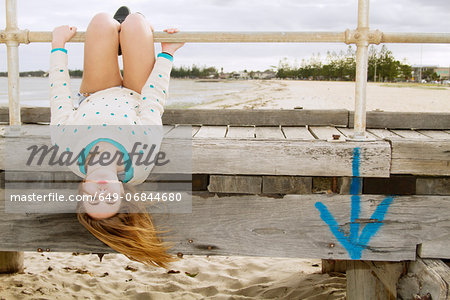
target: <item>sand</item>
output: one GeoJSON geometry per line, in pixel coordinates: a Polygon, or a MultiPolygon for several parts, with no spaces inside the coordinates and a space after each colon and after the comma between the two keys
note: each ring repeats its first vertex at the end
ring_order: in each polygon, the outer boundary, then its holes
{"type": "Polygon", "coordinates": [[[70,253],[39,253],[25,252],[25,269],[23,274],[7,275],[0,275],[0,299],[159,299],[312,299],[345,299],[345,275],[335,274],[320,274],[320,260],[248,257],[198,256],[187,256],[172,264],[171,270],[176,272],[169,274],[167,269],[147,267],[139,263],[131,261],[121,254],[106,254],[101,263],[96,255],[86,254],[74,255],[70,253]]]}
{"type": "MultiPolygon", "coordinates": [[[[199,108],[262,109],[292,109],[296,108],[311,109],[343,109],[354,110],[355,86],[354,82],[297,81],[293,80],[254,80],[252,88],[242,93],[229,93],[218,97],[213,102],[189,107],[193,109],[199,108]]],[[[401,83],[397,84],[379,83],[369,83],[367,87],[367,94],[366,107],[367,111],[375,111],[424,112],[450,112],[450,86],[435,86],[401,83]]]]}

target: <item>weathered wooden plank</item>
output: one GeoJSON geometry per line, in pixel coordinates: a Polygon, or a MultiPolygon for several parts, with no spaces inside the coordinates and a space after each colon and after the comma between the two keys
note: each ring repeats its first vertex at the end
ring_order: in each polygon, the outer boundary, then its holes
{"type": "Polygon", "coordinates": [[[450,175],[450,141],[443,141],[430,139],[425,141],[415,140],[403,140],[391,139],[392,149],[392,159],[391,174],[404,174],[448,176],[450,175]]]}
{"type": "MultiPolygon", "coordinates": [[[[441,233],[450,231],[450,198],[440,196],[402,196],[394,197],[391,204],[386,206],[386,196],[361,195],[358,207],[359,217],[355,221],[366,234],[369,230],[373,234],[367,244],[341,244],[345,239],[337,239],[330,230],[328,217],[318,211],[325,206],[339,226],[339,231],[348,238],[353,198],[348,195],[287,195],[283,197],[266,197],[258,195],[220,196],[207,193],[193,193],[192,202],[192,213],[176,214],[152,214],[159,229],[170,229],[170,233],[165,239],[175,243],[172,253],[181,252],[185,254],[212,255],[234,255],[296,257],[330,259],[349,259],[352,252],[352,259],[391,261],[412,260],[416,258],[416,245],[438,238],[441,233]],[[378,230],[368,229],[377,221],[371,218],[374,212],[382,207],[386,209],[386,215],[376,217],[380,224],[378,230]]],[[[1,234],[0,251],[34,251],[38,248],[49,249],[55,251],[98,252],[113,252],[93,237],[79,225],[74,214],[7,214],[2,211],[3,202],[0,202],[0,229],[1,234]]],[[[448,248],[438,250],[447,254],[448,248]]]]}
{"type": "MultiPolygon", "coordinates": [[[[197,132],[199,130],[200,126],[182,125],[176,125],[178,126],[173,126],[172,130],[166,134],[165,133],[164,138],[183,138],[187,139],[188,138],[192,138],[193,134],[197,132]]],[[[163,125],[166,126],[172,126],[170,125],[163,125]]]]}
{"type": "MultiPolygon", "coordinates": [[[[24,123],[50,122],[50,108],[48,107],[21,107],[21,121],[24,123]]],[[[0,121],[3,122],[9,122],[9,109],[6,105],[6,107],[0,107],[0,121]]]]}
{"type": "Polygon", "coordinates": [[[345,141],[345,136],[339,131],[334,127],[326,126],[319,127],[315,126],[309,126],[309,129],[314,136],[321,140],[328,140],[345,141]],[[336,139],[332,136],[336,136],[339,138],[337,139],[336,139]]]}
{"type": "Polygon", "coordinates": [[[315,138],[309,131],[305,126],[282,126],[282,130],[287,139],[291,139],[310,140],[314,140],[315,138]]]}
{"type": "MultiPolygon", "coordinates": [[[[36,124],[24,124],[20,126],[20,134],[23,136],[49,136],[50,134],[50,126],[48,125],[36,124]]],[[[9,125],[0,125],[1,131],[1,135],[9,135],[10,131],[10,129],[9,125]]]]}
{"type": "Polygon", "coordinates": [[[265,194],[310,194],[312,187],[312,177],[288,176],[263,176],[262,187],[262,193],[265,194]]]}
{"type": "MultiPolygon", "coordinates": [[[[162,119],[163,124],[182,124],[225,125],[260,125],[264,126],[277,125],[332,125],[347,126],[348,122],[348,110],[299,110],[257,109],[253,110],[231,109],[165,109],[162,119]]],[[[21,111],[21,121],[25,123],[50,122],[50,109],[47,107],[23,107],[21,111]]],[[[9,122],[8,107],[0,107],[0,122],[9,122]]]]}
{"type": "Polygon", "coordinates": [[[203,125],[195,135],[194,138],[224,138],[226,134],[227,128],[227,126],[207,126],[203,125]]]}
{"type": "Polygon", "coordinates": [[[173,129],[174,129],[175,126],[173,125],[163,125],[163,133],[165,136],[173,129]]]}
{"type": "Polygon", "coordinates": [[[238,138],[243,139],[250,138],[255,138],[255,127],[253,126],[229,126],[228,129],[226,137],[229,138],[238,138]]]}
{"type": "Polygon", "coordinates": [[[441,232],[441,236],[437,239],[427,241],[422,243],[418,248],[417,252],[420,257],[425,258],[433,258],[446,259],[450,259],[450,251],[443,253],[439,249],[450,249],[450,234],[447,230],[447,232],[441,232]]]}
{"type": "MultiPolygon", "coordinates": [[[[345,137],[350,138],[352,137],[354,133],[354,129],[352,128],[335,128],[339,131],[343,134],[344,134],[345,137]]],[[[368,138],[373,139],[380,139],[379,137],[373,134],[369,131],[366,130],[366,134],[368,138]]]]}
{"type": "Polygon", "coordinates": [[[331,125],[347,126],[348,122],[348,111],[344,110],[302,110],[256,109],[252,110],[232,109],[194,109],[190,110],[182,109],[166,109],[162,118],[163,124],[192,124],[215,125],[249,125],[266,126],[289,125],[331,125]]]}
{"type": "MultiPolygon", "coordinates": [[[[288,125],[299,126],[303,125],[324,126],[336,126],[353,127],[354,117],[354,113],[346,110],[296,110],[260,109],[252,110],[230,109],[194,109],[190,110],[182,109],[166,109],[162,118],[163,124],[183,124],[226,125],[260,125],[264,126],[277,125],[288,125]]],[[[448,130],[450,127],[450,120],[449,113],[415,113],[393,112],[367,112],[367,128],[420,129],[443,129],[448,130]]],[[[25,123],[50,122],[50,109],[47,107],[22,107],[21,112],[21,121],[25,123]]],[[[8,107],[0,107],[0,122],[9,122],[8,107]]]]}
{"type": "Polygon", "coordinates": [[[262,176],[247,176],[215,175],[210,175],[208,189],[210,192],[227,193],[238,193],[257,194],[261,194],[262,180],[262,176]]]}
{"type": "Polygon", "coordinates": [[[450,195],[450,177],[443,177],[439,178],[431,177],[420,177],[416,179],[416,194],[423,195],[450,195]]]}
{"type": "Polygon", "coordinates": [[[389,177],[390,161],[390,145],[386,142],[379,142],[365,143],[361,142],[349,143],[331,143],[322,141],[270,140],[240,140],[230,143],[226,140],[209,140],[204,143],[193,139],[193,173],[224,174],[292,175],[307,176],[352,176],[353,172],[352,162],[354,149],[359,148],[361,153],[360,164],[360,175],[364,177],[389,177]],[[330,159],[335,160],[330,165],[330,159]]]}
{"type": "MultiPolygon", "coordinates": [[[[381,112],[369,111],[366,115],[366,128],[378,128],[382,129],[386,128],[393,129],[429,129],[436,130],[443,129],[448,130],[450,127],[450,113],[430,113],[422,112],[424,113],[404,112],[381,112]]],[[[349,111],[349,125],[346,127],[354,127],[354,111],[349,111]]]]}
{"type": "Polygon", "coordinates": [[[276,126],[266,127],[267,126],[261,127],[257,126],[256,128],[255,126],[255,137],[258,139],[277,139],[281,140],[285,139],[280,126],[276,126]]]}
{"type": "Polygon", "coordinates": [[[413,130],[392,130],[394,133],[404,138],[409,139],[422,139],[426,140],[431,138],[427,136],[420,133],[420,132],[413,130]]]}
{"type": "MultiPolygon", "coordinates": [[[[360,167],[360,176],[367,177],[389,177],[391,155],[390,144],[385,141],[371,142],[331,143],[323,141],[277,140],[238,139],[234,140],[222,138],[195,138],[190,141],[177,139],[163,139],[161,150],[169,157],[173,159],[172,164],[154,168],[154,172],[161,173],[175,173],[184,172],[176,168],[177,163],[183,165],[184,161],[192,161],[192,173],[205,174],[273,175],[328,176],[353,176],[353,155],[354,149],[359,148],[361,153],[359,161],[360,167]]],[[[42,137],[5,138],[0,138],[0,149],[4,148],[6,138],[10,149],[14,149],[15,160],[8,160],[8,166],[10,170],[30,170],[30,167],[26,165],[30,152],[26,149],[32,145],[50,145],[50,137],[42,137]]],[[[50,154],[40,167],[38,171],[67,171],[67,167],[57,165],[49,166],[47,162],[50,156],[50,154]]],[[[225,136],[225,125],[210,134],[225,136]]],[[[0,169],[5,169],[5,160],[0,157],[0,169]]]]}
{"type": "Polygon", "coordinates": [[[362,299],[367,300],[377,300],[381,299],[388,300],[395,300],[396,296],[390,294],[383,284],[372,271],[370,267],[362,261],[347,261],[347,268],[346,276],[347,282],[346,299],[351,300],[358,300],[362,299]]]}
{"type": "Polygon", "coordinates": [[[434,299],[445,300],[449,299],[450,293],[450,268],[440,260],[424,259],[417,258],[417,260],[409,263],[408,269],[408,273],[399,280],[398,295],[400,299],[425,299],[428,293],[430,295],[426,299],[434,299]]]}
{"type": "Polygon", "coordinates": [[[396,134],[389,130],[385,129],[369,129],[366,131],[382,139],[392,139],[394,138],[401,139],[402,137],[396,134]]]}
{"type": "Polygon", "coordinates": [[[434,139],[442,139],[446,140],[450,139],[450,134],[445,131],[441,130],[416,130],[419,132],[424,135],[428,136],[434,139]]]}

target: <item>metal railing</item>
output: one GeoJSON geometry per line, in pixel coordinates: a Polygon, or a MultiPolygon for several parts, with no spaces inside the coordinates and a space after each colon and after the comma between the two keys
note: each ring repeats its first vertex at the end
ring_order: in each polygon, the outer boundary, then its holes
{"type": "MultiPolygon", "coordinates": [[[[366,140],[366,94],[368,59],[368,48],[369,44],[391,43],[450,43],[450,33],[384,33],[378,30],[369,30],[369,0],[358,0],[358,24],[355,30],[348,29],[343,32],[182,32],[170,35],[163,32],[154,32],[154,42],[220,43],[244,43],[248,42],[281,43],[291,42],[296,43],[337,43],[356,44],[357,49],[356,58],[355,102],[354,131],[353,139],[358,140],[366,140]]],[[[5,43],[7,47],[8,73],[9,115],[10,125],[20,125],[19,79],[18,54],[18,47],[20,43],[26,44],[34,42],[52,42],[52,32],[44,32],[24,30],[19,30],[17,22],[17,7],[16,0],[6,0],[6,28],[0,32],[0,43],[5,43]]],[[[77,32],[70,42],[84,42],[86,32],[77,32]]]]}

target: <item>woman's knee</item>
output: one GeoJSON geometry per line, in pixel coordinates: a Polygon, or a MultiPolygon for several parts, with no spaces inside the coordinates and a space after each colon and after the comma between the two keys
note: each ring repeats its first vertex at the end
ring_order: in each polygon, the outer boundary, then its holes
{"type": "Polygon", "coordinates": [[[98,13],[92,18],[90,23],[88,29],[94,30],[98,30],[104,34],[108,32],[118,32],[118,31],[120,27],[120,23],[111,16],[110,14],[102,12],[103,13],[98,13]]]}
{"type": "Polygon", "coordinates": [[[121,25],[121,32],[125,30],[128,30],[133,31],[139,28],[148,28],[152,29],[151,25],[148,21],[142,14],[138,13],[131,13],[133,14],[128,15],[124,21],[121,25]]]}

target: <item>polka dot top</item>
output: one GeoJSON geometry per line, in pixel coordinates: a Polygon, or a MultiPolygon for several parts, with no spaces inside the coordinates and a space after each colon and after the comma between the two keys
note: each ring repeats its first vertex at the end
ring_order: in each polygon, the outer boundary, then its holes
{"type": "MultiPolygon", "coordinates": [[[[169,54],[163,53],[158,54],[152,71],[140,93],[124,87],[113,87],[95,92],[88,97],[76,108],[73,104],[73,97],[70,86],[70,78],[67,66],[68,62],[67,49],[57,48],[52,50],[50,57],[49,84],[50,94],[52,143],[63,149],[69,149],[77,154],[94,141],[100,139],[112,140],[116,145],[121,145],[130,153],[136,141],[144,143],[143,139],[151,139],[147,142],[153,142],[161,137],[155,133],[158,126],[162,128],[161,117],[164,111],[164,105],[168,96],[168,90],[171,70],[173,65],[173,58],[169,54]],[[101,128],[104,130],[92,130],[91,128],[101,128]]],[[[142,182],[150,175],[151,167],[147,166],[132,166],[133,177],[127,182],[137,184],[142,182]]],[[[86,177],[78,165],[72,165],[68,167],[81,177],[86,177]]]]}

